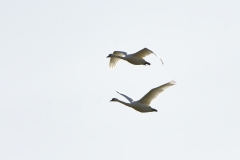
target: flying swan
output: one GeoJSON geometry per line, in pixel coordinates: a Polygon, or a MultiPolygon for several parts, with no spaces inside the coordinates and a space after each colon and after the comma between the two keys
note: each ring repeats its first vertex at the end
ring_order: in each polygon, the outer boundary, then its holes
{"type": "Polygon", "coordinates": [[[152,100],[153,100],[162,92],[171,86],[175,85],[177,83],[173,80],[169,82],[153,89],[151,90],[144,96],[139,100],[138,101],[134,101],[133,99],[129,97],[124,94],[117,91],[115,91],[127,99],[130,103],[127,103],[117,99],[118,98],[111,98],[113,99],[109,102],[118,102],[130,107],[140,112],[157,112],[157,110],[149,106],[152,100]]]}
{"type": "Polygon", "coordinates": [[[133,54],[127,54],[126,52],[120,51],[114,51],[113,54],[110,54],[106,57],[111,59],[109,64],[110,68],[114,68],[117,63],[120,59],[122,59],[129,62],[130,63],[136,65],[149,65],[151,64],[143,59],[143,58],[151,54],[155,54],[161,61],[163,65],[163,61],[156,55],[158,54],[156,54],[147,48],[143,48],[143,49],[133,54]]]}

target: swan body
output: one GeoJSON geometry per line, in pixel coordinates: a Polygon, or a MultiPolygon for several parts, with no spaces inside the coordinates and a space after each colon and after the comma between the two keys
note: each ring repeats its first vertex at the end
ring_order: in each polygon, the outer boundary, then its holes
{"type": "Polygon", "coordinates": [[[147,48],[143,48],[143,49],[133,54],[127,54],[126,52],[120,51],[114,51],[113,54],[110,54],[106,57],[111,59],[109,64],[110,68],[114,68],[119,60],[121,59],[126,61],[134,65],[149,65],[151,64],[143,59],[143,58],[151,54],[155,54],[161,61],[163,65],[163,61],[153,52],[147,48]]]}
{"type": "Polygon", "coordinates": [[[129,103],[116,99],[118,98],[114,98],[110,101],[113,102],[118,102],[136,110],[140,112],[157,112],[157,110],[153,108],[150,107],[151,101],[155,99],[159,94],[168,88],[176,84],[177,83],[173,80],[169,82],[158,87],[152,89],[145,95],[139,100],[137,101],[135,101],[131,98],[124,94],[117,91],[115,91],[124,97],[129,101],[129,103]]]}

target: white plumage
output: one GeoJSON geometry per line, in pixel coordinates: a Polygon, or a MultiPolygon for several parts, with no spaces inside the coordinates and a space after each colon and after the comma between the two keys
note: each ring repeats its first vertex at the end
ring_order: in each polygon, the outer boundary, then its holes
{"type": "Polygon", "coordinates": [[[115,101],[121,103],[134,109],[140,112],[157,112],[157,110],[149,106],[152,100],[153,100],[162,92],[168,88],[176,84],[177,83],[173,80],[169,82],[158,87],[152,89],[144,96],[139,100],[137,101],[135,101],[131,98],[124,94],[117,91],[117,93],[118,93],[126,98],[131,103],[127,103],[117,99],[118,98],[114,98],[110,101],[115,101]]]}
{"type": "Polygon", "coordinates": [[[132,64],[137,65],[149,65],[151,64],[143,59],[143,58],[151,54],[155,54],[161,61],[163,65],[163,61],[157,56],[157,54],[156,54],[147,48],[143,48],[143,49],[133,54],[127,54],[126,52],[120,51],[114,51],[113,54],[110,54],[106,57],[111,59],[109,64],[110,68],[114,68],[117,63],[120,59],[127,61],[132,64]]]}

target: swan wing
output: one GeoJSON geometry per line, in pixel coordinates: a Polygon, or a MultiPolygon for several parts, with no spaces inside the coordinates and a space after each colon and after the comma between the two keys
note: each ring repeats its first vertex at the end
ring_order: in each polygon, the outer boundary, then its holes
{"type": "Polygon", "coordinates": [[[140,102],[147,105],[150,105],[151,101],[155,99],[159,94],[168,88],[176,84],[177,83],[173,80],[169,82],[158,87],[154,88],[148,92],[145,96],[144,96],[138,101],[140,102]]]}
{"type": "Polygon", "coordinates": [[[153,54],[157,57],[159,58],[162,63],[163,64],[164,64],[161,58],[156,54],[147,48],[143,48],[143,49],[135,53],[134,56],[136,56],[140,58],[143,58],[151,54],[153,54]]]}
{"type": "Polygon", "coordinates": [[[131,103],[133,102],[133,99],[129,97],[124,94],[117,91],[116,92],[124,97],[131,103]]]}
{"type": "MultiPolygon", "coordinates": [[[[111,57],[110,60],[109,66],[110,68],[114,68],[117,63],[120,59],[120,58],[115,57],[111,57]]],[[[128,54],[126,52],[120,51],[114,51],[113,54],[114,55],[122,57],[124,57],[128,54]]]]}

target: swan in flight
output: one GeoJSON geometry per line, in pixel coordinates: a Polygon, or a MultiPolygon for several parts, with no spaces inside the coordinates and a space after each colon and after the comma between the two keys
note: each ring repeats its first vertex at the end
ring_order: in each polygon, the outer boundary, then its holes
{"type": "Polygon", "coordinates": [[[114,51],[113,54],[110,54],[106,57],[111,59],[109,64],[110,68],[114,68],[117,63],[120,59],[122,59],[129,62],[130,63],[136,65],[149,65],[151,64],[143,59],[143,58],[151,54],[155,54],[161,61],[163,65],[163,61],[156,55],[158,54],[156,54],[147,48],[143,48],[143,49],[133,54],[127,54],[126,52],[120,51],[114,51]]]}
{"type": "Polygon", "coordinates": [[[171,86],[175,85],[177,83],[173,80],[169,82],[158,87],[152,89],[144,96],[139,100],[138,101],[134,101],[133,99],[129,97],[124,94],[117,91],[115,91],[127,99],[130,103],[127,103],[117,99],[118,98],[111,98],[113,99],[109,102],[118,102],[130,107],[140,112],[157,112],[157,110],[149,106],[152,100],[153,100],[162,92],[171,86]]]}

